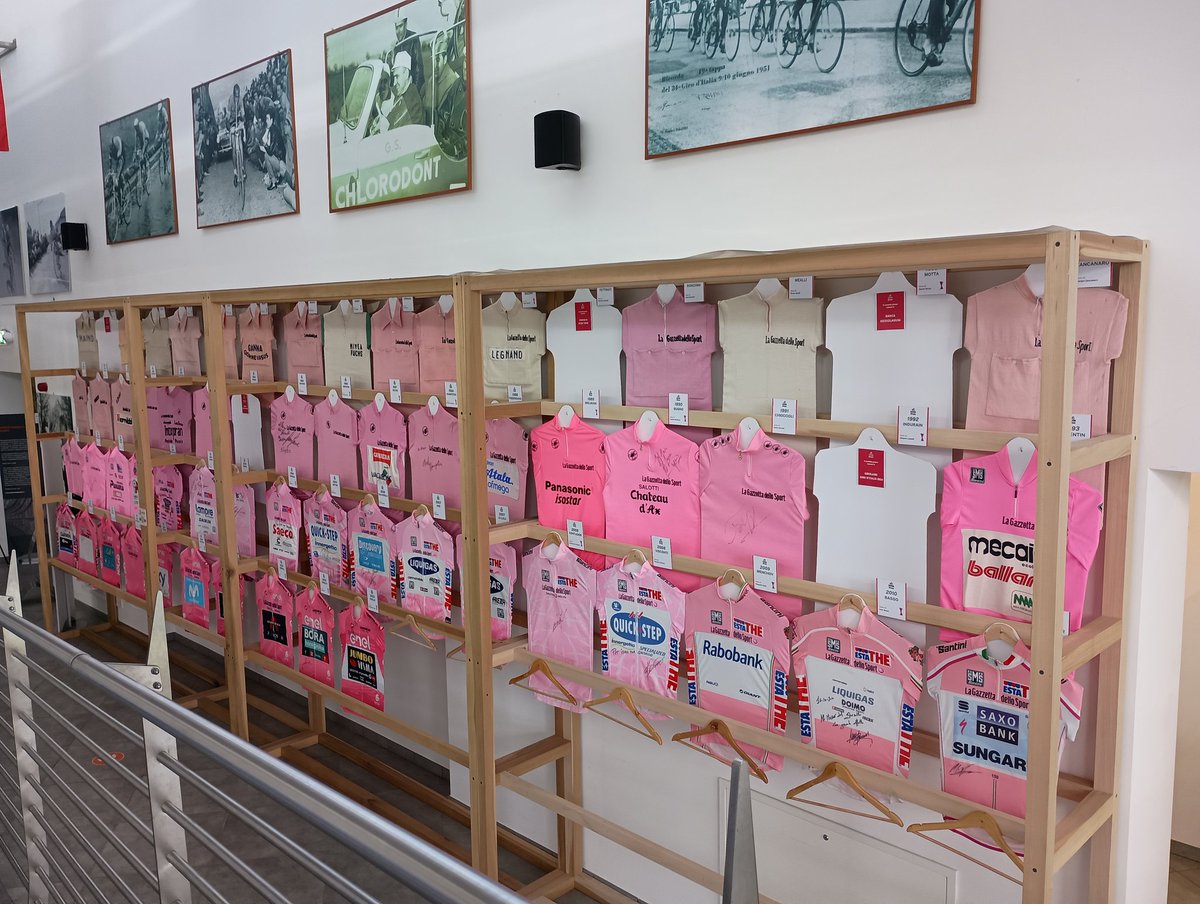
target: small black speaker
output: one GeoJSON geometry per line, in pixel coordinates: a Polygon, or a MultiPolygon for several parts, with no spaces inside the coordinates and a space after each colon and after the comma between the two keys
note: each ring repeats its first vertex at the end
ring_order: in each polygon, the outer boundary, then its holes
{"type": "Polygon", "coordinates": [[[534,117],[535,137],[535,167],[562,170],[581,170],[581,157],[580,136],[581,122],[579,115],[563,110],[553,110],[540,113],[534,117]]]}
{"type": "Polygon", "coordinates": [[[60,232],[60,237],[63,249],[67,251],[78,250],[86,251],[89,247],[87,223],[73,223],[64,221],[61,225],[60,232]]]}

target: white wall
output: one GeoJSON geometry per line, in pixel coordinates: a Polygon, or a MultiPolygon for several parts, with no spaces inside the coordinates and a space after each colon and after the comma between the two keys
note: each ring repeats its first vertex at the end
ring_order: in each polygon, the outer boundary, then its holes
{"type": "MultiPolygon", "coordinates": [[[[1200,314],[1192,303],[1192,213],[1199,199],[1193,170],[1198,134],[1193,93],[1200,71],[1191,43],[1200,15],[1188,0],[1160,0],[1147,10],[1114,0],[1005,0],[984,6],[978,104],[970,108],[656,162],[642,160],[643,0],[476,0],[473,49],[476,190],[470,194],[334,216],[327,213],[321,33],[381,7],[381,0],[281,3],[45,0],[11,5],[2,26],[21,48],[1,63],[14,151],[0,159],[0,207],[63,190],[70,215],[104,234],[97,124],[168,95],[174,103],[181,235],[71,256],[77,295],[97,295],[520,267],[692,254],[723,248],[763,249],[1028,228],[1053,223],[1141,235],[1152,240],[1141,464],[1131,606],[1146,613],[1131,624],[1126,710],[1140,735],[1127,741],[1119,872],[1128,902],[1164,900],[1171,791],[1171,727],[1177,696],[1178,651],[1161,638],[1178,638],[1182,607],[1183,543],[1161,542],[1184,531],[1187,481],[1145,469],[1199,470],[1200,424],[1187,392],[1200,375],[1194,344],[1200,314]],[[297,91],[301,216],[196,232],[188,97],[192,85],[285,47],[293,48],[297,91]],[[584,170],[577,175],[532,170],[531,117],[555,106],[574,110],[584,118],[584,170]]],[[[690,757],[649,774],[673,807],[688,794],[702,795],[703,823],[675,819],[655,837],[714,858],[715,792],[687,784],[706,769],[690,757]]],[[[635,810],[642,784],[599,767],[610,730],[588,723],[587,752],[593,804],[635,810]]],[[[590,866],[641,888],[656,888],[656,873],[592,845],[590,866]]],[[[961,888],[964,899],[984,900],[986,885],[968,877],[961,888]]]]}

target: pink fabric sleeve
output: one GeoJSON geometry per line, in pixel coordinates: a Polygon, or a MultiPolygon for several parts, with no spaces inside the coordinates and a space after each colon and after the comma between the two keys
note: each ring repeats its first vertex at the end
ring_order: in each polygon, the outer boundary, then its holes
{"type": "Polygon", "coordinates": [[[701,347],[705,352],[714,353],[719,350],[719,344],[717,336],[717,305],[705,303],[703,307],[705,318],[705,328],[704,332],[705,340],[701,347]]]}
{"type": "Polygon", "coordinates": [[[963,346],[974,358],[978,343],[978,308],[980,303],[977,296],[972,296],[967,299],[965,318],[963,346]]]}
{"type": "Polygon", "coordinates": [[[1123,350],[1123,344],[1128,314],[1128,299],[1124,296],[1117,293],[1116,302],[1117,308],[1111,321],[1110,330],[1106,347],[1106,359],[1110,361],[1114,360],[1120,356],[1123,350]]]}
{"type": "Polygon", "coordinates": [[[1072,477],[1070,483],[1068,505],[1068,513],[1067,554],[1077,560],[1086,572],[1090,568],[1097,552],[1102,521],[1102,506],[1103,498],[1099,490],[1078,478],[1072,477]]]}
{"type": "MultiPolygon", "coordinates": [[[[807,500],[806,474],[807,466],[803,454],[795,452],[790,484],[792,494],[801,512],[802,517],[806,522],[810,516],[807,500]]],[[[797,538],[797,543],[803,543],[802,539],[797,538]]]]}

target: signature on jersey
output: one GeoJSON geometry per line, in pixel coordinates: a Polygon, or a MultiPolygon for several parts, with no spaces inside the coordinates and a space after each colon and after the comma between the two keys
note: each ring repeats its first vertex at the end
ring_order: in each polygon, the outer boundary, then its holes
{"type": "Polygon", "coordinates": [[[865,741],[865,746],[873,746],[873,738],[868,732],[864,731],[851,730],[848,736],[848,743],[854,746],[861,746],[865,741]]]}
{"type": "Polygon", "coordinates": [[[961,763],[953,763],[949,773],[953,776],[961,776],[979,773],[981,771],[971,764],[961,763]]]}
{"type": "Polygon", "coordinates": [[[653,466],[667,477],[671,477],[680,467],[682,460],[682,455],[659,449],[652,452],[651,459],[653,466]]]}
{"type": "Polygon", "coordinates": [[[766,518],[750,509],[735,514],[726,525],[726,543],[743,543],[748,541],[766,518]]]}

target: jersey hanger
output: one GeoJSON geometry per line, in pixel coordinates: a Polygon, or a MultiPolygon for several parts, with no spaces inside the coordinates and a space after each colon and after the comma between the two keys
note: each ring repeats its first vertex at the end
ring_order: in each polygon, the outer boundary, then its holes
{"type": "Polygon", "coordinates": [[[331,389],[327,397],[328,403],[331,408],[335,408],[340,402],[337,391],[331,389]]]}
{"type": "Polygon", "coordinates": [[[351,307],[351,302],[347,299],[341,299],[338,305],[341,314],[344,316],[350,313],[351,307]]]}
{"type": "Polygon", "coordinates": [[[560,409],[557,415],[559,426],[565,429],[570,427],[575,417],[574,409],[569,405],[563,405],[560,409]]]}
{"type": "Polygon", "coordinates": [[[440,403],[437,396],[431,395],[428,401],[427,406],[430,415],[436,415],[440,406],[440,403]]]}
{"type": "Polygon", "coordinates": [[[1044,297],[1045,287],[1045,263],[1033,263],[1024,272],[1023,277],[1028,287],[1033,294],[1039,298],[1044,297]]]}
{"type": "Polygon", "coordinates": [[[514,293],[509,291],[501,294],[498,299],[498,303],[505,312],[510,312],[515,308],[519,301],[518,296],[514,293]]]}
{"type": "Polygon", "coordinates": [[[675,284],[665,283],[660,285],[656,288],[655,292],[661,304],[665,306],[672,300],[677,292],[675,284]]]}
{"type": "Polygon", "coordinates": [[[657,427],[661,420],[656,412],[652,411],[646,411],[639,417],[636,428],[636,434],[639,440],[643,442],[648,442],[653,435],[657,427]]]}
{"type": "Polygon", "coordinates": [[[1006,446],[1011,470],[1013,475],[1014,481],[1019,483],[1036,453],[1036,449],[1031,441],[1024,437],[1014,437],[1006,446]]]}
{"type": "Polygon", "coordinates": [[[454,304],[454,296],[449,294],[443,294],[438,299],[437,303],[443,315],[444,316],[450,312],[454,304]]]}
{"type": "Polygon", "coordinates": [[[737,447],[739,451],[745,451],[757,434],[761,431],[761,427],[757,420],[752,417],[743,418],[739,423],[738,428],[738,438],[737,447]]]}
{"type": "Polygon", "coordinates": [[[916,294],[916,289],[907,279],[903,273],[898,271],[889,271],[881,273],[870,292],[904,292],[908,294],[916,294]]]}
{"type": "Polygon", "coordinates": [[[385,397],[382,393],[376,393],[374,400],[375,406],[380,413],[382,411],[387,401],[385,397]]]}
{"type": "Polygon", "coordinates": [[[285,396],[288,402],[294,401],[296,396],[296,391],[294,387],[290,384],[285,387],[285,396]]]}
{"type": "Polygon", "coordinates": [[[783,283],[778,279],[773,277],[765,278],[759,280],[755,287],[755,291],[765,299],[766,298],[780,293],[783,289],[783,283]]]}
{"type": "Polygon", "coordinates": [[[578,288],[575,292],[571,300],[573,303],[584,302],[595,304],[596,300],[595,298],[589,290],[585,288],[578,288]]]}

